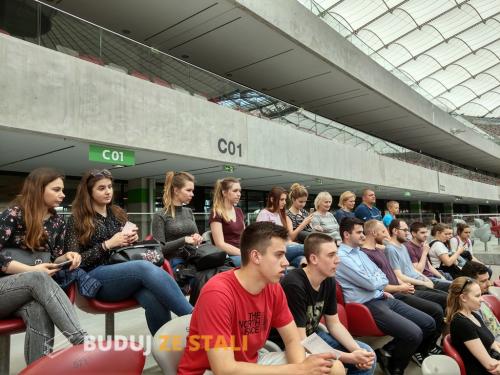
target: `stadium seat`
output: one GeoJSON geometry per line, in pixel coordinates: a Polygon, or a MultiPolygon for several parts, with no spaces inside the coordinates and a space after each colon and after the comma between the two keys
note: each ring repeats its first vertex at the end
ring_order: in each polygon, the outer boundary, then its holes
{"type": "Polygon", "coordinates": [[[500,287],[500,279],[496,279],[498,280],[494,280],[493,284],[495,285],[493,286],[500,287]]]}
{"type": "Polygon", "coordinates": [[[499,245],[500,243],[500,218],[498,217],[490,217],[491,226],[490,228],[493,235],[497,238],[498,242],[499,245]]]}
{"type": "Polygon", "coordinates": [[[162,86],[170,88],[172,88],[172,84],[158,77],[154,76],[152,76],[151,81],[156,84],[162,86]]]}
{"type": "Polygon", "coordinates": [[[482,297],[483,301],[487,304],[495,315],[498,320],[500,320],[500,300],[494,295],[491,294],[487,295],[483,295],[482,297]]]}
{"type": "Polygon", "coordinates": [[[344,306],[347,319],[347,326],[350,333],[354,336],[360,337],[363,336],[373,336],[377,337],[386,336],[377,326],[370,311],[365,305],[358,303],[345,303],[344,301],[342,289],[339,283],[337,283],[336,294],[338,303],[344,306]]]}
{"type": "Polygon", "coordinates": [[[83,60],[88,61],[101,66],[104,66],[104,61],[100,58],[95,56],[89,55],[81,54],[77,57],[83,60]]]}
{"type": "Polygon", "coordinates": [[[457,363],[460,369],[460,374],[462,375],[466,375],[465,367],[460,355],[453,346],[451,342],[451,338],[450,334],[447,334],[444,339],[443,342],[443,349],[444,353],[454,359],[457,363]]]}
{"type": "Polygon", "coordinates": [[[131,72],[130,75],[135,77],[138,78],[148,81],[150,81],[149,76],[143,73],[134,70],[134,71],[131,72]]]}
{"type": "Polygon", "coordinates": [[[24,369],[20,374],[25,375],[32,375],[56,373],[68,375],[109,374],[118,374],[137,375],[142,374],[145,362],[145,356],[142,348],[138,343],[120,340],[122,341],[104,342],[102,348],[112,348],[105,350],[99,350],[98,344],[94,350],[90,350],[83,344],[70,347],[53,353],[37,360],[24,369]]]}
{"type": "Polygon", "coordinates": [[[459,366],[456,361],[448,356],[444,355],[431,355],[424,359],[422,366],[422,375],[460,375],[460,370],[459,366]]]}
{"type": "Polygon", "coordinates": [[[76,304],[81,310],[91,314],[105,314],[105,336],[114,338],[114,314],[120,312],[130,310],[139,307],[138,302],[134,299],[128,299],[116,302],[106,302],[91,298],[82,297],[78,292],[76,295],[76,304]]]}
{"type": "Polygon", "coordinates": [[[10,35],[10,33],[8,31],[1,29],[0,28],[0,32],[1,34],[10,35]]]}

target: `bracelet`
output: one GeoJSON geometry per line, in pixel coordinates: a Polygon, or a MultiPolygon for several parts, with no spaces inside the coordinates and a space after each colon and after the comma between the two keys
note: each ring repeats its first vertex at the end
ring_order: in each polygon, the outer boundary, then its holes
{"type": "Polygon", "coordinates": [[[103,250],[108,251],[109,251],[109,249],[105,242],[107,241],[103,241],[102,246],[103,250]]]}

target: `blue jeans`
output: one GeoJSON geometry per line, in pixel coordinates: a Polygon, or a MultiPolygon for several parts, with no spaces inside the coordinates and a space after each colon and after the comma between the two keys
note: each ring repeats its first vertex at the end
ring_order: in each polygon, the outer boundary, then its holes
{"type": "MultiPolygon", "coordinates": [[[[374,374],[376,367],[377,361],[375,356],[371,369],[360,369],[353,364],[348,364],[344,363],[344,367],[348,370],[346,374],[353,375],[351,374],[362,375],[370,375],[374,374]]],[[[319,329],[316,333],[327,343],[333,348],[345,352],[349,352],[341,344],[328,333],[320,330],[319,329]]],[[[373,349],[368,345],[362,342],[356,340],[356,342],[360,348],[368,351],[373,352],[373,349]]]]}
{"type": "Polygon", "coordinates": [[[286,245],[286,255],[285,253],[286,258],[293,267],[299,268],[300,266],[300,262],[303,260],[304,256],[304,244],[299,244],[294,243],[286,245]]]}
{"type": "Polygon", "coordinates": [[[116,264],[99,266],[87,273],[101,282],[102,286],[95,298],[104,301],[115,302],[134,297],[144,309],[149,330],[153,336],[167,321],[171,320],[171,311],[180,316],[191,314],[193,307],[188,302],[175,281],[167,272],[147,261],[139,260],[116,264]]]}

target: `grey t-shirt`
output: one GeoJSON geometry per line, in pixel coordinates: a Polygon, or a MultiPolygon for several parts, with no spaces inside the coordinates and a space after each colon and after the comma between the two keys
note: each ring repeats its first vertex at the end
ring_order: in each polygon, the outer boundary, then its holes
{"type": "Polygon", "coordinates": [[[199,232],[198,231],[192,210],[189,207],[177,206],[175,208],[175,218],[174,218],[163,210],[154,214],[152,224],[152,232],[155,239],[161,242],[164,256],[169,259],[176,257],[178,252],[185,243],[185,237],[199,232]]]}
{"type": "Polygon", "coordinates": [[[386,255],[390,262],[391,266],[394,270],[399,269],[402,273],[402,274],[417,280],[423,280],[422,275],[417,272],[414,268],[406,246],[403,243],[399,246],[391,243],[386,245],[386,255]]]}

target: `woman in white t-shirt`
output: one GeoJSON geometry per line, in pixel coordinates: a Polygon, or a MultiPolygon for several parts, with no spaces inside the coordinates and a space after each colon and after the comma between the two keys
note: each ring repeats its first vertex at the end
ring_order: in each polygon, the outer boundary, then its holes
{"type": "Polygon", "coordinates": [[[449,243],[453,233],[451,227],[441,223],[434,225],[431,231],[431,235],[435,238],[430,244],[429,257],[432,265],[436,268],[440,270],[451,274],[454,279],[459,276],[460,269],[458,268],[457,261],[458,257],[464,252],[464,246],[459,246],[456,251],[452,254],[446,244],[449,243]]]}
{"type": "MultiPolygon", "coordinates": [[[[471,237],[471,230],[470,226],[464,223],[457,223],[457,235],[452,237],[449,242],[450,242],[450,249],[452,254],[457,251],[460,246],[464,247],[464,251],[458,259],[458,265],[461,269],[467,261],[472,261],[485,264],[482,262],[473,255],[473,242],[470,237],[471,237]]],[[[488,272],[491,278],[492,270],[488,266],[488,272]]]]}

